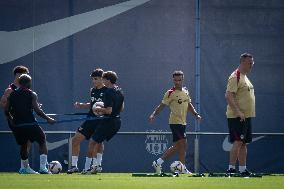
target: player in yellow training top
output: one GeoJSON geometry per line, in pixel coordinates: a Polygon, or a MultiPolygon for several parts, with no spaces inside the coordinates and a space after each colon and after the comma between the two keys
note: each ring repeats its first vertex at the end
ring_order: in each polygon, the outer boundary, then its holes
{"type": "Polygon", "coordinates": [[[253,56],[247,53],[245,53],[240,56],[240,65],[229,77],[225,96],[228,104],[226,113],[228,121],[228,125],[230,136],[229,142],[233,143],[233,146],[230,152],[230,157],[229,168],[226,173],[230,174],[237,173],[235,166],[237,159],[239,162],[239,172],[244,176],[250,176],[251,174],[246,168],[247,149],[246,144],[252,142],[252,137],[251,118],[255,117],[255,101],[254,90],[253,86],[250,81],[246,76],[251,70],[254,64],[253,56]]]}
{"type": "MultiPolygon", "coordinates": [[[[163,110],[166,105],[170,108],[169,124],[172,132],[173,140],[173,145],[169,148],[166,151],[158,160],[154,161],[152,165],[156,171],[156,173],[161,173],[162,167],[162,163],[167,159],[176,153],[178,153],[179,159],[181,163],[185,166],[185,160],[187,145],[186,134],[185,129],[186,131],[186,121],[187,113],[190,112],[199,120],[201,120],[201,116],[197,113],[195,109],[191,103],[191,99],[189,95],[188,91],[184,86],[183,88],[184,75],[182,71],[175,71],[173,74],[173,79],[174,87],[167,91],[164,96],[162,101],[156,108],[149,118],[150,122],[153,122],[156,116],[163,110]]],[[[183,173],[191,173],[185,168],[183,173]]]]}

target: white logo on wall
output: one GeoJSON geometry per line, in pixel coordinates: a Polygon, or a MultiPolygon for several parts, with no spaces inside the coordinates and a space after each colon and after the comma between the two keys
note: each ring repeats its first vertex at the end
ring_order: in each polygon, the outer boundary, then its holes
{"type": "Polygon", "coordinates": [[[0,50],[1,54],[0,59],[0,64],[2,64],[15,60],[47,46],[65,38],[75,34],[81,31],[126,12],[132,9],[149,1],[150,0],[130,0],[124,2],[105,7],[87,12],[56,20],[35,26],[14,31],[0,31],[0,50]]]}
{"type": "Polygon", "coordinates": [[[46,141],[47,148],[48,150],[52,150],[60,147],[63,146],[63,145],[68,143],[68,139],[62,139],[64,140],[60,140],[55,142],[50,142],[46,141]]]}
{"type": "Polygon", "coordinates": [[[167,149],[168,141],[165,134],[158,134],[158,133],[163,131],[159,131],[151,130],[146,132],[153,132],[153,134],[150,134],[146,135],[146,138],[145,142],[146,146],[146,150],[151,154],[156,155],[156,156],[161,154],[165,152],[167,149]]]}
{"type": "MultiPolygon", "coordinates": [[[[230,151],[232,149],[233,145],[233,144],[229,142],[229,136],[226,136],[222,144],[223,150],[226,151],[230,151]]],[[[252,142],[251,143],[255,142],[265,137],[266,136],[258,136],[260,137],[256,137],[252,138],[252,142]]]]}

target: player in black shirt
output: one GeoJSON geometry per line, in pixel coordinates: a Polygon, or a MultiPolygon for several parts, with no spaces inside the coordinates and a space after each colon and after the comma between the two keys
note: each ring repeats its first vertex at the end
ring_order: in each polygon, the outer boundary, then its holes
{"type": "MultiPolygon", "coordinates": [[[[78,158],[80,150],[80,144],[84,139],[89,140],[96,130],[97,126],[101,123],[101,120],[87,120],[77,129],[76,133],[72,139],[72,167],[66,173],[71,174],[75,172],[79,172],[78,165],[77,167],[78,158]]],[[[75,108],[85,109],[89,109],[89,117],[96,117],[99,115],[95,115],[93,111],[93,106],[101,103],[101,107],[103,102],[103,101],[107,87],[105,87],[102,81],[102,77],[103,71],[102,69],[95,69],[90,75],[92,79],[94,87],[90,89],[91,99],[89,103],[83,103],[75,102],[75,108]]],[[[97,144],[96,149],[95,147],[96,143],[91,139],[89,142],[88,150],[84,168],[81,174],[85,174],[90,173],[92,160],[94,165],[102,161],[103,143],[97,144]]]]}
{"type": "MultiPolygon", "coordinates": [[[[107,118],[102,120],[102,124],[99,125],[95,133],[92,138],[95,142],[99,144],[103,142],[104,140],[109,141],[119,130],[121,126],[120,112],[123,111],[124,107],[124,96],[122,91],[116,84],[117,78],[117,74],[112,71],[108,71],[103,74],[103,81],[105,85],[108,89],[105,94],[104,103],[104,107],[97,107],[94,111],[99,114],[103,114],[104,116],[109,118],[107,118]]],[[[96,165],[98,166],[94,166],[92,172],[95,173],[101,170],[101,165],[96,165]]]]}
{"type": "Polygon", "coordinates": [[[38,174],[34,170],[30,168],[28,161],[28,150],[26,145],[28,141],[32,142],[36,141],[39,145],[40,161],[40,168],[39,172],[42,174],[46,174],[50,173],[46,166],[47,164],[47,153],[46,138],[44,133],[42,129],[38,124],[34,116],[33,111],[37,112],[37,115],[47,120],[47,122],[51,124],[55,123],[55,120],[45,114],[39,106],[37,94],[30,89],[31,85],[31,77],[26,74],[22,74],[19,78],[19,88],[11,92],[9,96],[5,105],[5,114],[10,125],[17,134],[15,135],[17,143],[21,146],[20,151],[21,159],[24,160],[24,168],[20,169],[19,173],[26,174],[38,174]]]}
{"type": "MultiPolygon", "coordinates": [[[[17,66],[13,69],[14,79],[13,83],[10,84],[6,89],[4,93],[1,98],[0,104],[3,110],[7,102],[7,100],[10,94],[19,87],[19,77],[23,74],[28,74],[29,72],[28,68],[24,66],[20,65],[18,66],[17,66]]],[[[18,143],[17,138],[17,133],[14,129],[8,122],[8,125],[12,132],[15,138],[17,143],[18,143]]],[[[25,160],[21,159],[21,167],[19,171],[20,173],[24,168],[24,166],[25,160]]],[[[22,145],[26,145],[27,151],[29,151],[31,144],[28,140],[27,143],[22,145]]]]}

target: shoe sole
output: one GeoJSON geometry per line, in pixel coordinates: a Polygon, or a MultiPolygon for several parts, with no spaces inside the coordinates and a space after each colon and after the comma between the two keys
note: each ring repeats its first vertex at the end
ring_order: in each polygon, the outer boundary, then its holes
{"type": "Polygon", "coordinates": [[[67,172],[67,174],[80,173],[78,172],[67,172]]]}

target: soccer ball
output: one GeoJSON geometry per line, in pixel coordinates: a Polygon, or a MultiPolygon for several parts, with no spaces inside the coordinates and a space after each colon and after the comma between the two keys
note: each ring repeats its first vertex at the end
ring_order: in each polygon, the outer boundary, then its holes
{"type": "Polygon", "coordinates": [[[98,116],[98,115],[102,115],[100,114],[99,114],[96,112],[95,111],[96,108],[100,108],[104,107],[104,102],[98,102],[94,103],[94,104],[92,108],[93,113],[98,116]]]}
{"type": "Polygon", "coordinates": [[[174,161],[170,166],[170,170],[174,173],[183,173],[185,170],[185,166],[179,161],[174,161]]]}
{"type": "Polygon", "coordinates": [[[49,169],[52,174],[57,174],[61,172],[62,170],[62,166],[60,162],[58,161],[53,161],[49,163],[49,169]]]}

